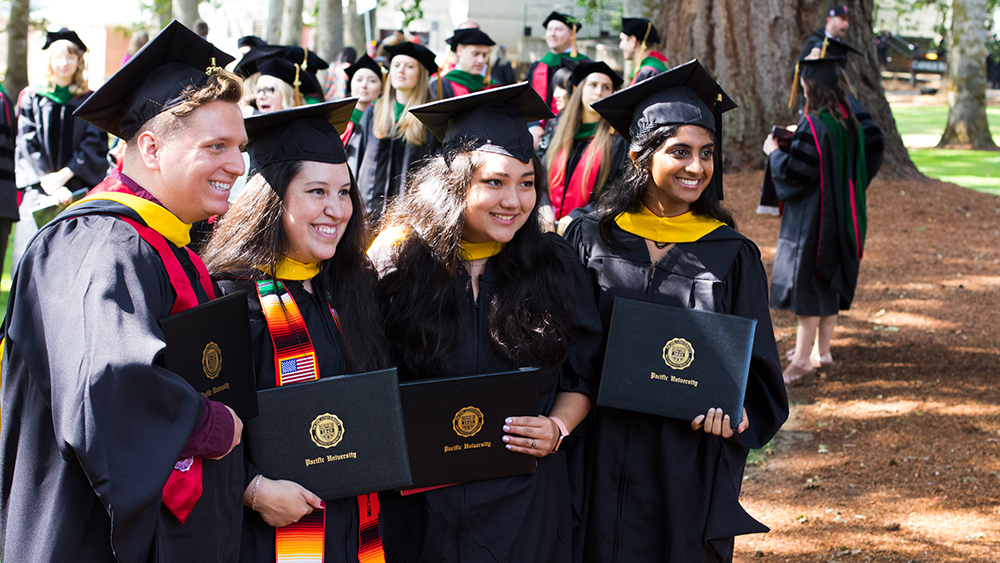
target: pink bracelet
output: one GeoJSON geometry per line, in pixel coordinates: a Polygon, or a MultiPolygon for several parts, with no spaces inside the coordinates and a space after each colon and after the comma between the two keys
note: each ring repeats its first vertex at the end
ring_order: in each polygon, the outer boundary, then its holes
{"type": "Polygon", "coordinates": [[[560,431],[561,436],[564,437],[568,436],[570,433],[565,425],[559,418],[550,416],[548,418],[555,422],[560,431]]]}

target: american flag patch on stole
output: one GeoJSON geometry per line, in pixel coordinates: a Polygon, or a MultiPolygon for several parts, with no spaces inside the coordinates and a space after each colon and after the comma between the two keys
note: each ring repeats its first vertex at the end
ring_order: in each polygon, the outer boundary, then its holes
{"type": "Polygon", "coordinates": [[[310,354],[305,354],[296,357],[280,360],[280,373],[283,384],[287,384],[311,380],[316,378],[314,355],[310,354]]]}

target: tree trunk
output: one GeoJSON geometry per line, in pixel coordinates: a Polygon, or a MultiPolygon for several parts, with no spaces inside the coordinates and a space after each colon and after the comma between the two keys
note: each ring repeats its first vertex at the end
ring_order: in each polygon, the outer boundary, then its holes
{"type": "Polygon", "coordinates": [[[199,18],[198,5],[201,0],[173,0],[172,7],[172,11],[173,19],[177,20],[182,24],[189,28],[194,29],[194,24],[199,18]]]}
{"type": "Polygon", "coordinates": [[[997,146],[992,138],[986,115],[986,71],[985,62],[987,54],[986,43],[986,0],[954,0],[952,7],[952,23],[948,59],[948,96],[949,110],[947,126],[937,146],[941,148],[958,145],[979,150],[998,150],[997,146]]]}
{"type": "MultiPolygon", "coordinates": [[[[761,150],[764,139],[773,125],[795,124],[799,117],[787,107],[795,59],[810,30],[823,27],[828,0],[800,0],[796,2],[766,3],[749,0],[663,0],[656,22],[661,36],[666,38],[664,52],[673,67],[696,57],[708,69],[740,108],[726,114],[724,133],[725,162],[728,169],[760,169],[766,159],[761,150]]],[[[895,178],[922,178],[910,159],[897,130],[881,82],[874,41],[872,0],[850,0],[851,25],[846,40],[864,53],[849,60],[847,74],[859,99],[882,129],[886,144],[884,170],[891,170],[895,178]]]]}
{"type": "MultiPolygon", "coordinates": [[[[157,33],[171,23],[173,19],[173,11],[172,0],[153,0],[149,6],[153,13],[153,18],[157,33]]],[[[151,36],[156,34],[151,32],[151,36]]]]}
{"type": "Polygon", "coordinates": [[[301,45],[302,41],[303,15],[303,0],[286,0],[284,4],[284,9],[281,28],[281,43],[289,45],[301,45]]]}
{"type": "Polygon", "coordinates": [[[284,6],[284,0],[269,0],[268,17],[264,40],[271,44],[280,44],[281,40],[280,35],[281,31],[282,17],[284,6]]]}
{"type": "Polygon", "coordinates": [[[359,57],[367,52],[366,45],[365,21],[363,15],[358,16],[356,0],[350,0],[344,17],[345,35],[345,44],[355,48],[359,57]]]}
{"type": "Polygon", "coordinates": [[[344,16],[342,0],[319,0],[318,7],[317,36],[317,54],[325,60],[331,63],[344,46],[344,16]]]}
{"type": "Polygon", "coordinates": [[[7,70],[4,85],[6,90],[13,98],[12,102],[16,102],[20,92],[28,85],[27,58],[27,39],[29,24],[29,0],[12,0],[11,3],[9,24],[7,28],[8,36],[7,70]]]}

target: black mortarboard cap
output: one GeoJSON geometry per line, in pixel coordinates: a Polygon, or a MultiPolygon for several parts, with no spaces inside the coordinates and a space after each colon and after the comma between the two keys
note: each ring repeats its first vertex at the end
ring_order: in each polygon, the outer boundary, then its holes
{"type": "Polygon", "coordinates": [[[629,87],[593,103],[591,107],[601,115],[627,140],[662,126],[671,125],[699,125],[715,133],[715,155],[716,161],[714,181],[718,187],[719,198],[723,199],[722,182],[722,114],[737,107],[735,103],[701,64],[695,59],[629,87]]]}
{"type": "Polygon", "coordinates": [[[447,42],[449,44],[452,51],[457,50],[458,45],[479,45],[492,46],[496,43],[484,32],[477,28],[464,28],[454,30],[453,35],[447,42]]]}
{"type": "Polygon", "coordinates": [[[68,30],[67,28],[63,28],[56,32],[46,31],[46,40],[41,50],[47,50],[55,41],[64,40],[71,42],[85,52],[89,50],[75,31],[68,30]]]}
{"type": "Polygon", "coordinates": [[[834,4],[829,7],[827,13],[827,17],[849,17],[849,9],[847,5],[841,4],[834,4]]]}
{"type": "Polygon", "coordinates": [[[205,84],[214,67],[223,67],[235,59],[175,20],[144,46],[102,86],[96,91],[74,112],[75,116],[127,141],[151,118],[183,102],[185,98],[181,93],[188,87],[199,87],[205,84]]]}
{"type": "Polygon", "coordinates": [[[810,34],[819,38],[820,42],[820,48],[822,54],[822,40],[826,41],[825,57],[844,57],[840,67],[846,67],[846,59],[849,54],[853,54],[862,55],[861,51],[849,44],[841,40],[827,37],[822,30],[813,30],[810,34]]]}
{"type": "Polygon", "coordinates": [[[819,59],[807,59],[798,61],[799,69],[799,76],[803,79],[812,79],[822,84],[830,86],[837,86],[838,82],[838,66],[842,64],[845,59],[842,57],[829,57],[819,59]]]}
{"type": "Polygon", "coordinates": [[[316,77],[312,72],[298,68],[296,64],[283,58],[270,58],[259,61],[256,66],[258,71],[262,75],[272,76],[281,80],[293,87],[297,76],[299,80],[299,92],[303,95],[314,95],[322,93],[322,87],[316,77]]]}
{"type": "Polygon", "coordinates": [[[247,117],[244,121],[249,141],[246,149],[251,161],[251,171],[258,171],[270,164],[286,161],[311,161],[338,164],[348,161],[340,136],[349,122],[358,99],[349,98],[341,100],[305,106],[247,117]]]}
{"type": "Polygon", "coordinates": [[[379,64],[366,54],[361,57],[345,70],[348,84],[353,80],[353,77],[358,70],[363,69],[368,69],[375,73],[379,78],[381,80],[383,76],[382,68],[379,64]]]}
{"type": "Polygon", "coordinates": [[[611,79],[614,89],[619,88],[624,82],[623,78],[604,62],[582,61],[573,68],[572,83],[577,86],[581,85],[591,73],[600,73],[606,75],[611,79]]]}
{"type": "Polygon", "coordinates": [[[239,48],[246,47],[257,47],[266,44],[266,41],[259,37],[254,35],[249,35],[241,37],[237,40],[237,44],[239,48]]]}
{"type": "Polygon", "coordinates": [[[534,152],[533,138],[528,131],[527,123],[553,117],[552,112],[527,81],[517,84],[438,101],[412,108],[409,112],[424,124],[433,135],[444,143],[446,149],[457,140],[472,140],[474,149],[511,156],[523,162],[530,162],[534,152]]]}
{"type": "Polygon", "coordinates": [[[394,57],[398,55],[405,55],[414,58],[432,74],[438,72],[438,68],[435,59],[434,53],[425,47],[421,45],[411,42],[405,42],[395,45],[389,45],[385,46],[385,50],[388,54],[389,62],[394,57]]]}
{"type": "Polygon", "coordinates": [[[649,19],[642,18],[622,18],[622,31],[625,35],[634,36],[642,43],[645,37],[645,43],[652,44],[660,43],[660,39],[656,28],[649,19]]]}
{"type": "Polygon", "coordinates": [[[573,29],[579,30],[581,26],[580,22],[574,18],[565,14],[554,11],[547,16],[543,22],[543,28],[546,28],[550,21],[559,21],[573,29]]]}

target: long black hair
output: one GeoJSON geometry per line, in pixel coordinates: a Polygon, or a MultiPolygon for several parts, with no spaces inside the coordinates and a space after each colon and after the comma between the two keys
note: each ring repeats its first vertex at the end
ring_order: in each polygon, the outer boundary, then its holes
{"type": "MultiPolygon", "coordinates": [[[[302,168],[301,160],[271,163],[249,179],[244,191],[220,221],[203,253],[203,258],[212,275],[223,273],[253,279],[275,279],[256,267],[264,265],[269,272],[275,272],[281,256],[287,255],[289,243],[283,225],[283,199],[289,185],[302,168]]],[[[353,373],[385,368],[390,364],[385,347],[385,340],[375,287],[378,277],[365,252],[371,238],[359,192],[352,172],[350,194],[353,212],[333,257],[322,264],[320,282],[332,306],[338,313],[347,355],[353,373]]]]}
{"type": "MultiPolygon", "coordinates": [[[[461,301],[466,299],[471,279],[461,260],[461,239],[465,218],[466,194],[476,170],[483,165],[482,153],[473,150],[467,145],[426,160],[418,170],[408,175],[405,195],[394,201],[381,224],[384,231],[405,233],[403,240],[388,251],[389,268],[383,268],[381,256],[377,261],[384,272],[379,287],[387,335],[399,363],[418,374],[452,374],[452,362],[461,334],[461,301]]],[[[568,326],[573,312],[569,294],[569,272],[539,227],[538,210],[541,195],[544,190],[544,170],[537,158],[533,158],[537,199],[528,219],[499,254],[490,259],[495,268],[497,279],[487,308],[489,336],[497,352],[519,366],[548,366],[556,364],[565,357],[568,326]]]]}
{"type": "MultiPolygon", "coordinates": [[[[622,213],[636,213],[641,211],[645,194],[652,179],[651,172],[653,156],[671,138],[675,137],[682,125],[666,125],[642,133],[632,138],[629,149],[636,154],[627,164],[625,174],[609,188],[605,189],[601,195],[598,206],[598,232],[607,245],[613,245],[612,228],[617,217],[622,213]]],[[[718,179],[714,177],[712,181],[691,206],[692,213],[716,219],[735,229],[737,225],[732,215],[723,205],[719,197],[718,179]]],[[[714,174],[721,173],[720,155],[715,155],[714,174]]]]}

